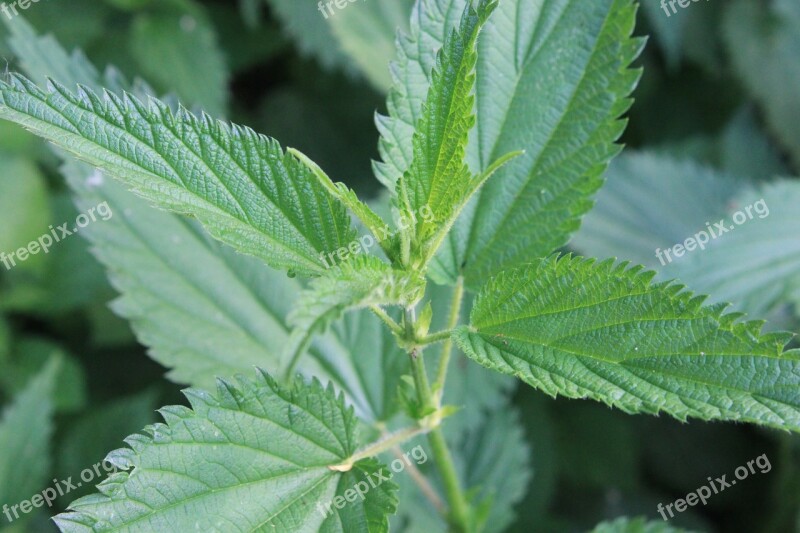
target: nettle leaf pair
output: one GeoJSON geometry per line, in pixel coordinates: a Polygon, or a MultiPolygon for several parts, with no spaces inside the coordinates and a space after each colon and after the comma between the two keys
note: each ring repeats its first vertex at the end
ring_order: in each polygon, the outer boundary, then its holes
{"type": "MultiPolygon", "coordinates": [[[[179,283],[198,288],[192,270],[220,270],[231,293],[196,296],[179,310],[194,330],[149,327],[141,340],[166,353],[177,379],[205,385],[209,374],[225,379],[238,365],[209,362],[267,353],[255,380],[219,381],[215,395],[194,388],[186,392],[191,406],[162,408],[165,421],[127,439],[128,447],[107,457],[120,470],[99,486],[99,494],[79,500],[55,520],[64,531],[186,531],[385,531],[397,504],[394,482],[374,483],[387,468],[374,458],[425,434],[444,498],[443,517],[455,531],[483,531],[491,512],[492,499],[475,500],[473,487],[464,487],[442,429],[455,409],[442,402],[453,342],[472,360],[554,395],[595,399],[632,413],[667,413],[680,419],[735,420],[800,431],[800,350],[783,351],[791,334],[761,334],[762,322],[745,322],[672,283],[651,284],[652,274],[625,263],[552,255],[577,227],[613,156],[639,72],[629,68],[644,43],[631,37],[636,11],[632,0],[538,2],[529,0],[419,0],[408,36],[400,36],[387,117],[379,117],[381,161],[374,170],[391,195],[393,220],[388,222],[342,184],[336,184],[306,156],[248,129],[171,108],[156,99],[79,87],[76,93],[52,81],[45,90],[18,74],[0,87],[0,116],[18,123],[119,180],[154,205],[197,219],[215,238],[271,266],[307,280],[290,313],[283,312],[286,279],[255,271],[252,263],[204,241],[193,225],[167,218],[148,225],[128,216],[125,242],[158,243],[160,227],[194,241],[193,257],[220,257],[206,265],[171,257],[167,248],[157,256],[179,283]],[[312,342],[347,311],[369,308],[397,346],[346,354],[359,369],[374,369],[367,379],[385,381],[381,403],[354,396],[340,362],[312,342]],[[432,332],[431,281],[455,287],[446,329],[432,332]],[[424,347],[441,342],[443,346],[433,384],[424,365],[424,347]],[[228,344],[205,346],[194,337],[212,336],[224,311],[228,344]],[[458,325],[465,289],[477,293],[468,324],[458,325]],[[382,253],[369,255],[356,245],[368,235],[382,253]],[[384,363],[398,347],[408,353],[406,364],[384,363]],[[253,280],[261,300],[241,292],[241,280],[253,280]],[[250,312],[262,314],[269,325],[250,323],[250,312]],[[331,383],[296,378],[296,371],[331,383]],[[374,439],[387,425],[398,429],[374,439]]],[[[112,246],[98,252],[129,301],[148,302],[147,287],[120,267],[112,246]]],[[[25,65],[38,76],[50,60],[74,61],[49,49],[25,65]]],[[[117,252],[152,260],[145,245],[123,250],[117,252]]],[[[91,69],[80,82],[97,87],[99,78],[91,69]]],[[[118,205],[124,192],[109,190],[111,204],[118,205]]],[[[73,161],[64,169],[68,177],[81,174],[73,161]]],[[[162,279],[152,280],[160,288],[171,286],[162,279]]],[[[357,332],[373,327],[358,321],[357,332]]]]}

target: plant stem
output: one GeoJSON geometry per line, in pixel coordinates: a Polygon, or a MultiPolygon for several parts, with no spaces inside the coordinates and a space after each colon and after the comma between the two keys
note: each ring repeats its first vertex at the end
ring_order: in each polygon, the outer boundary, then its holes
{"type": "Polygon", "coordinates": [[[394,320],[380,307],[376,305],[372,305],[374,306],[370,306],[370,310],[384,322],[394,334],[401,336],[404,334],[403,328],[394,320]]]}
{"type": "Polygon", "coordinates": [[[450,507],[450,514],[449,519],[452,525],[460,532],[467,531],[469,523],[469,505],[462,490],[454,464],[453,460],[441,429],[437,428],[428,434],[428,438],[435,461],[443,482],[446,496],[450,507]]]}
{"type": "MultiPolygon", "coordinates": [[[[452,337],[449,334],[442,347],[437,376],[434,386],[434,390],[438,393],[440,398],[444,391],[449,363],[451,357],[453,345],[452,337]]],[[[453,330],[457,325],[459,321],[464,292],[464,281],[463,276],[459,276],[454,290],[451,302],[450,313],[448,321],[447,330],[453,330]]]]}
{"type": "Polygon", "coordinates": [[[298,364],[302,356],[303,356],[311,341],[311,335],[307,332],[301,339],[294,339],[291,335],[288,342],[293,343],[288,364],[284,369],[282,377],[284,383],[289,383],[291,380],[298,364]]]}
{"type": "Polygon", "coordinates": [[[338,471],[349,471],[353,464],[363,459],[375,456],[394,448],[398,445],[418,435],[428,432],[429,429],[418,425],[402,429],[383,437],[377,441],[359,450],[344,462],[338,465],[330,466],[330,469],[338,471]]]}
{"type": "MultiPolygon", "coordinates": [[[[446,496],[449,506],[449,512],[446,517],[455,531],[467,531],[469,524],[469,505],[462,490],[451,454],[440,427],[435,427],[427,434],[436,466],[442,478],[446,496]]],[[[423,347],[419,346],[415,337],[414,309],[405,309],[405,316],[406,340],[413,346],[410,352],[413,376],[421,411],[426,412],[436,412],[439,408],[430,387],[422,353],[423,347]]]]}
{"type": "Polygon", "coordinates": [[[427,346],[427,345],[442,341],[447,341],[451,336],[453,331],[452,329],[448,329],[417,339],[417,344],[420,346],[427,346]]]}
{"type": "MultiPolygon", "coordinates": [[[[406,465],[408,472],[423,494],[431,503],[438,513],[445,515],[446,513],[445,505],[438,494],[429,481],[420,471],[416,464],[412,463],[406,465]]],[[[399,460],[404,458],[402,450],[398,447],[394,447],[392,452],[399,460]]]]}

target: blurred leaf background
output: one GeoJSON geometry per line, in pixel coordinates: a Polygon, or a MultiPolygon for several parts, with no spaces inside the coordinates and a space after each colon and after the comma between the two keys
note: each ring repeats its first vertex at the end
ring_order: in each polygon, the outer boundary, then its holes
{"type": "MultiPolygon", "coordinates": [[[[800,124],[800,4],[795,0],[717,0],[695,3],[668,18],[656,0],[643,0],[637,33],[652,36],[640,62],[645,69],[625,137],[626,149],[607,172],[607,183],[569,248],[582,254],[629,259],[644,264],[755,317],[769,319],[768,328],[800,331],[800,124]],[[665,267],[656,260],[654,249],[671,247],[712,223],[763,197],[771,214],[665,267]]],[[[188,106],[250,126],[310,155],[335,179],[347,182],[366,198],[380,193],[370,165],[378,156],[374,112],[384,110],[396,27],[407,28],[413,1],[377,0],[353,3],[325,19],[311,0],[45,0],[22,12],[39,33],[49,33],[68,50],[79,49],[97,66],[114,65],[127,79],[142,77],[160,94],[172,94],[188,106]]],[[[498,414],[479,432],[468,420],[459,454],[471,465],[470,482],[479,485],[483,476],[503,477],[494,499],[500,510],[490,523],[510,531],[587,531],[600,521],[625,514],[659,518],[655,505],[670,502],[765,452],[774,470],[749,479],[678,516],[673,524],[705,531],[800,532],[800,437],[739,425],[682,423],[663,417],[631,417],[592,403],[552,400],[525,387],[497,387],[478,401],[482,409],[498,414]],[[527,452],[533,475],[514,476],[512,455],[527,452]],[[517,411],[509,412],[503,396],[510,395],[517,411]]],[[[116,294],[85,240],[75,236],[8,271],[0,267],[0,400],[4,407],[0,431],[0,503],[14,504],[100,461],[122,438],[157,420],[156,407],[184,399],[109,305],[116,294]]],[[[78,214],[55,157],[42,143],[15,126],[0,122],[0,251],[11,252],[78,214]]],[[[48,517],[88,490],[84,488],[10,526],[0,515],[0,531],[55,531],[48,517]]],[[[402,508],[396,530],[430,531],[423,515],[402,508]]],[[[6,41],[13,18],[0,31],[0,51],[11,71],[21,68],[6,41]]],[[[486,384],[463,371],[455,378],[464,384],[464,404],[486,384]]]]}

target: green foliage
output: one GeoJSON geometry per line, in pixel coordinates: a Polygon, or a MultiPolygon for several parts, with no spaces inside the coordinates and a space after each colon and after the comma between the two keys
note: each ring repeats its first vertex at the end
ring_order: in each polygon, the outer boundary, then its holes
{"type": "MultiPolygon", "coordinates": [[[[667,523],[625,518],[600,524],[594,531],[684,531],[677,527],[784,532],[797,524],[800,352],[787,332],[762,333],[763,322],[724,312],[730,299],[738,310],[775,319],[769,329],[797,327],[800,306],[796,204],[800,201],[792,174],[797,9],[787,0],[700,3],[667,20],[654,1],[642,13],[662,48],[648,47],[641,60],[647,77],[631,115],[637,125],[623,141],[635,145],[604,173],[619,150],[645,39],[632,37],[638,7],[633,0],[79,1],[70,10],[42,2],[26,12],[38,27],[60,23],[55,37],[41,37],[22,17],[4,17],[11,71],[0,84],[0,115],[53,142],[49,153],[11,127],[0,128],[0,251],[8,251],[105,202],[114,215],[18,268],[0,273],[0,394],[13,403],[0,424],[0,505],[40,493],[51,475],[66,479],[101,460],[106,450],[128,445],[106,457],[121,470],[69,495],[76,499],[55,522],[64,531],[588,531],[599,520],[617,516],[654,516],[657,502],[667,502],[754,456],[768,454],[777,475],[762,475],[667,523]],[[656,248],[667,248],[762,198],[770,212],[709,243],[708,248],[665,265],[658,263],[656,248]],[[189,406],[163,407],[164,423],[153,423],[153,406],[178,402],[175,385],[157,380],[163,370],[142,358],[142,351],[168,370],[167,378],[194,387],[185,392],[189,406]],[[589,255],[633,260],[642,266],[559,255],[566,244],[589,255]],[[367,123],[385,91],[377,153],[367,123]],[[783,431],[747,431],[742,425],[703,425],[702,421],[738,421],[783,431]],[[712,294],[712,306],[672,279],[712,294]],[[319,62],[301,60],[280,33],[319,62]],[[425,451],[427,460],[413,464],[410,451],[425,451]],[[741,500],[765,510],[745,515],[741,500]],[[589,398],[584,404],[546,397],[589,398]],[[71,55],[57,38],[79,46],[71,55]],[[364,193],[383,187],[376,202],[364,193]]],[[[44,529],[47,512],[14,523],[14,531],[44,529]]]]}
{"type": "Polygon", "coordinates": [[[479,32],[497,6],[497,1],[484,0],[479,3],[476,10],[468,6],[457,30],[446,39],[433,71],[431,85],[412,138],[412,150],[414,157],[407,171],[397,180],[396,193],[401,216],[410,221],[412,229],[401,234],[401,262],[417,268],[425,268],[467,202],[478,189],[510,156],[504,156],[492,164],[484,175],[472,176],[465,160],[469,132],[475,124],[473,91],[475,82],[474,70],[477,59],[476,45],[479,32]],[[411,247],[418,251],[418,257],[409,257],[411,247]],[[430,217],[419,216],[426,209],[430,211],[430,217]]]}
{"type": "Polygon", "coordinates": [[[372,0],[352,6],[350,2],[344,5],[352,9],[341,9],[331,2],[332,11],[324,5],[329,1],[323,2],[323,11],[316,2],[289,0],[266,0],[284,22],[286,31],[296,40],[299,47],[306,54],[312,55],[327,68],[340,68],[354,76],[360,74],[364,76],[378,89],[385,91],[391,86],[388,64],[395,54],[395,33],[407,30],[413,0],[372,0]],[[359,67],[354,69],[352,61],[359,67]]]}
{"type": "Polygon", "coordinates": [[[109,531],[123,528],[129,531],[212,529],[312,531],[388,531],[387,515],[394,510],[393,485],[389,482],[365,493],[365,498],[340,511],[336,508],[327,516],[317,509],[316,503],[327,504],[383,466],[371,460],[355,464],[352,471],[343,473],[327,468],[345,461],[356,451],[358,441],[354,414],[330,388],[326,390],[318,382],[282,387],[266,374],[260,372],[254,382],[242,377],[237,385],[220,381],[215,396],[195,389],[185,391],[192,409],[181,406],[164,407],[160,412],[167,423],[148,426],[143,434],[132,435],[126,441],[130,447],[112,452],[106,459],[120,470],[98,487],[100,494],[75,501],[70,512],[55,519],[62,531],[109,531]],[[149,490],[163,484],[184,488],[170,493],[149,490]]]}
{"type": "MultiPolygon", "coordinates": [[[[505,166],[481,189],[476,202],[461,215],[440,255],[432,264],[433,279],[452,282],[462,273],[469,287],[478,288],[486,277],[536,257],[545,256],[565,242],[591,204],[589,197],[601,184],[600,174],[608,160],[619,150],[614,144],[625,124],[617,118],[631,105],[628,97],[638,79],[639,72],[628,68],[642,46],[642,40],[631,39],[636,9],[630,1],[540,3],[529,0],[502,1],[480,38],[476,80],[476,126],[466,156],[472,171],[486,171],[494,160],[510,152],[525,150],[524,154],[505,166]],[[560,70],[561,76],[541,78],[540,72],[560,70]],[[532,16],[523,24],[519,19],[524,12],[532,16]],[[574,69],[559,69],[565,63],[575,65],[574,69]]],[[[376,168],[380,180],[389,187],[410,167],[414,157],[412,139],[435,59],[434,51],[440,48],[464,1],[436,0],[427,3],[409,37],[400,39],[400,55],[394,70],[395,83],[388,99],[389,116],[380,120],[382,162],[376,168]]]]}
{"type": "Polygon", "coordinates": [[[411,273],[395,270],[385,263],[373,256],[357,256],[332,268],[326,275],[312,281],[310,288],[301,294],[293,310],[288,317],[288,323],[293,329],[285,352],[288,356],[288,370],[292,371],[314,333],[323,331],[346,310],[359,309],[375,306],[397,305],[406,308],[414,306],[421,298],[424,292],[425,282],[424,277],[411,273]]]}
{"type": "Polygon", "coordinates": [[[208,21],[200,13],[185,13],[165,11],[137,17],[131,31],[131,52],[142,74],[153,83],[174,91],[188,105],[202,105],[205,111],[215,116],[223,113],[226,107],[227,95],[227,73],[223,58],[215,41],[216,36],[208,21]]]}
{"type": "Polygon", "coordinates": [[[782,351],[793,335],[782,333],[759,334],[764,322],[740,322],[740,314],[723,314],[725,306],[702,307],[704,297],[695,297],[682,286],[670,282],[651,284],[654,273],[609,260],[596,264],[591,260],[569,257],[548,259],[498,275],[483,288],[470,315],[470,327],[461,327],[454,336],[466,354],[485,366],[515,376],[549,394],[578,398],[592,398],[631,413],[668,413],[684,421],[688,416],[704,419],[740,420],[800,432],[800,397],[796,394],[800,369],[800,350],[782,351]]]}
{"type": "Polygon", "coordinates": [[[86,395],[86,381],[83,369],[77,360],[68,354],[60,347],[41,338],[22,338],[15,342],[13,348],[13,354],[7,362],[3,362],[0,356],[0,385],[13,395],[21,394],[25,388],[29,387],[36,377],[50,360],[57,359],[59,362],[52,390],[52,408],[58,412],[74,412],[84,407],[87,400],[86,395]]]}
{"type": "Polygon", "coordinates": [[[42,366],[41,370],[15,399],[12,405],[3,411],[3,415],[0,421],[0,456],[0,501],[14,504],[28,498],[33,494],[39,491],[41,486],[46,483],[49,470],[49,458],[50,438],[53,431],[53,394],[57,372],[61,363],[58,357],[53,357],[42,366]]]}
{"type": "Polygon", "coordinates": [[[762,316],[789,302],[797,301],[797,288],[800,282],[800,243],[796,237],[799,231],[796,207],[800,197],[800,186],[796,180],[781,179],[762,185],[752,180],[738,179],[709,167],[663,154],[629,152],[615,161],[609,173],[609,183],[598,196],[597,207],[585,218],[585,224],[571,244],[579,251],[599,257],[624,257],[659,271],[662,279],[677,278],[698,291],[712,295],[713,301],[733,302],[737,309],[756,316],[762,316]],[[741,211],[745,216],[748,206],[752,216],[736,228],[710,240],[705,250],[698,248],[682,257],[657,258],[656,250],[669,249],[702,231],[724,219],[726,227],[733,226],[733,215],[741,211]]]}
{"type": "Polygon", "coordinates": [[[768,123],[792,156],[796,165],[800,165],[800,105],[797,101],[795,87],[800,71],[796,58],[800,51],[800,6],[791,0],[776,0],[766,3],[745,2],[737,0],[727,13],[723,23],[725,41],[736,71],[746,87],[763,107],[768,123]]]}
{"type": "MultiPolygon", "coordinates": [[[[38,169],[24,159],[14,158],[0,154],[0,172],[4,176],[13,176],[14,179],[0,179],[0,224],[3,228],[0,238],[0,250],[12,252],[34,240],[47,230],[50,218],[46,186],[44,178],[38,169]]],[[[7,268],[4,264],[3,271],[7,268]]]]}
{"type": "Polygon", "coordinates": [[[318,256],[322,252],[345,246],[355,237],[342,206],[332,201],[303,165],[283,151],[276,141],[259,135],[250,129],[215,121],[208,116],[196,117],[184,109],[174,112],[162,102],[151,98],[147,106],[131,94],[119,97],[105,91],[103,98],[82,87],[76,96],[54,81],[46,93],[25,78],[14,76],[10,84],[3,84],[0,116],[17,120],[33,131],[69,150],[84,160],[122,179],[140,195],[159,206],[197,217],[214,236],[262,259],[272,266],[308,275],[319,274],[324,268],[318,256]]]}

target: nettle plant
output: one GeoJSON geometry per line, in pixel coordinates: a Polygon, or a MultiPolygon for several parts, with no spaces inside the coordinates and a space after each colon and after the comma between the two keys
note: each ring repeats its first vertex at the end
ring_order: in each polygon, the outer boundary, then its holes
{"type": "MultiPolygon", "coordinates": [[[[373,169],[389,192],[391,209],[373,209],[302,154],[264,136],[155,100],[142,82],[130,87],[112,71],[102,78],[80,55],[69,56],[51,40],[37,38],[23,20],[14,25],[11,42],[31,78],[62,72],[62,83],[81,84],[76,93],[51,80],[46,88],[15,74],[0,88],[0,113],[85,161],[65,160],[64,173],[81,204],[106,200],[122,216],[92,228],[89,237],[122,297],[115,305],[176,381],[195,386],[185,392],[191,407],[163,407],[164,421],[126,439],[129,447],[110,453],[107,459],[120,470],[55,520],[63,531],[386,531],[398,505],[397,482],[404,485],[400,510],[411,522],[438,511],[428,526],[464,532],[497,531],[507,526],[527,480],[527,450],[508,404],[485,396],[502,395],[508,374],[552,396],[594,399],[627,412],[746,422],[793,431],[800,429],[800,350],[784,351],[791,334],[761,332],[763,322],[744,321],[672,282],[652,283],[653,273],[627,264],[557,254],[589,209],[625,124],[621,119],[641,72],[629,67],[645,43],[632,36],[637,6],[631,1],[421,0],[414,12],[410,34],[400,36],[387,115],[378,118],[382,160],[373,169]],[[162,211],[152,209],[113,182],[97,177],[113,176],[162,211]],[[407,472],[389,479],[387,463],[399,460],[407,472]],[[206,238],[197,223],[165,211],[191,216],[226,247],[206,238]],[[258,365],[256,379],[231,376],[258,365]]],[[[604,530],[626,530],[624,520],[604,530]]]]}

